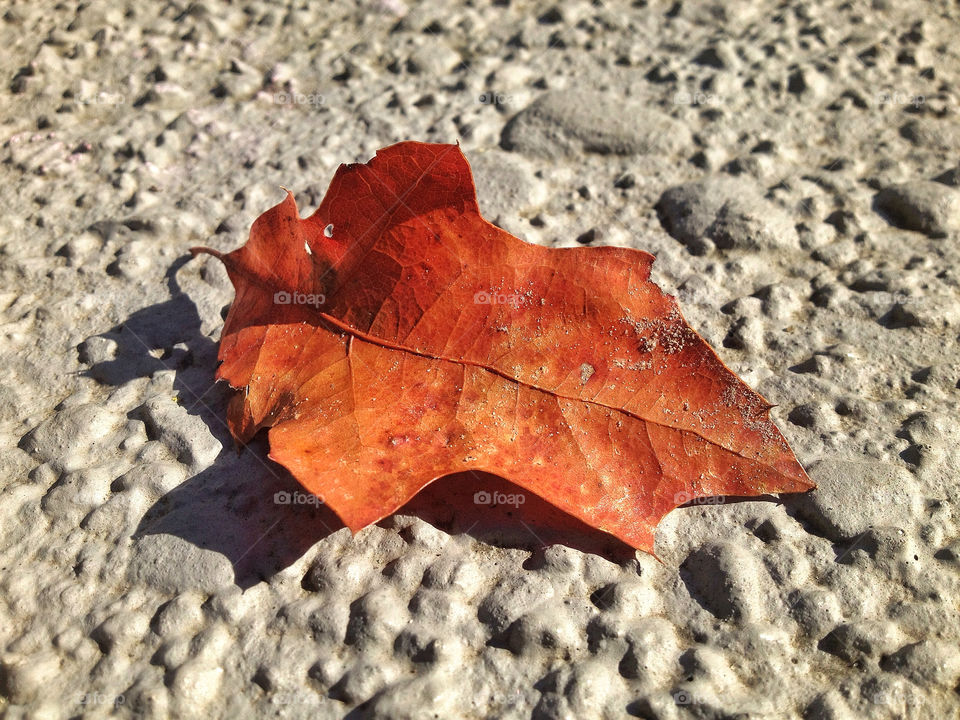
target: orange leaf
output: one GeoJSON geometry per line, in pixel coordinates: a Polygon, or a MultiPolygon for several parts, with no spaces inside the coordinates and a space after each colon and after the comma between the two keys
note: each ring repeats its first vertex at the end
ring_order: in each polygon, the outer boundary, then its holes
{"type": "Polygon", "coordinates": [[[227,412],[231,432],[241,444],[269,426],[270,457],[289,469],[304,487],[324,499],[354,532],[390,514],[436,478],[466,470],[493,472],[536,494],[567,513],[634,546],[652,552],[656,524],[671,509],[697,497],[799,491],[814,487],[767,413],[771,405],[737,378],[682,318],[676,302],[648,279],[653,257],[642,251],[612,247],[556,249],[527,244],[480,217],[470,167],[457,145],[405,142],[381,150],[369,163],[340,166],[318,211],[301,220],[292,195],[257,219],[245,246],[226,255],[199,247],[223,261],[237,292],[221,337],[219,378],[244,391],[234,397],[227,412]]]}

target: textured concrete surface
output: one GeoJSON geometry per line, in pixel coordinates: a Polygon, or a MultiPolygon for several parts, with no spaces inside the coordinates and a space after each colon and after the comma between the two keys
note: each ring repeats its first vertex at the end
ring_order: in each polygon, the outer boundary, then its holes
{"type": "Polygon", "coordinates": [[[11,718],[191,717],[564,718],[947,718],[960,713],[958,469],[960,189],[956,4],[945,2],[698,2],[440,3],[118,3],[7,3],[2,15],[0,215],[0,715],[11,718]],[[481,206],[490,218],[533,243],[628,245],[656,253],[655,277],[727,363],[777,406],[773,415],[821,487],[809,496],[703,503],[676,509],[657,530],[658,563],[588,532],[555,538],[535,498],[496,519],[443,517],[444,493],[510,492],[511,486],[489,477],[436,485],[420,504],[352,537],[326,508],[312,504],[258,443],[238,457],[223,424],[226,392],[212,385],[218,335],[232,290],[219,263],[185,257],[189,246],[238,247],[254,218],[292,189],[305,213],[315,208],[338,163],[368,159],[377,148],[404,139],[459,142],[476,171],[481,206]]]}

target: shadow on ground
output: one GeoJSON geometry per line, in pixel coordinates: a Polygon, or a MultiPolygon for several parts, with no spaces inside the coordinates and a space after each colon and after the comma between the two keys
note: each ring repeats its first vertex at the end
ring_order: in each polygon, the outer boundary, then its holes
{"type": "MultiPolygon", "coordinates": [[[[178,259],[165,274],[171,299],[137,311],[119,325],[93,338],[116,342],[116,350],[110,358],[95,357],[90,340],[80,347],[81,360],[91,366],[84,374],[108,385],[119,386],[138,378],[151,378],[156,372],[174,370],[174,391],[189,414],[199,417],[223,447],[215,463],[168,492],[147,511],[133,535],[134,543],[153,535],[172,535],[201,550],[216,552],[229,560],[237,586],[247,588],[294,564],[311,546],[345,527],[329,507],[304,501],[308,496],[284,468],[270,460],[264,432],[238,455],[224,421],[230,390],[223,384],[213,384],[218,345],[203,334],[196,306],[180,288],[175,274],[191,259],[187,256],[178,259]]],[[[561,544],[619,562],[634,558],[633,548],[561,511],[544,500],[497,476],[474,472],[453,474],[437,480],[412,498],[397,514],[415,516],[449,534],[465,534],[493,546],[529,549],[533,553],[527,565],[541,563],[546,546],[561,544]]],[[[387,517],[379,525],[391,527],[398,521],[387,517]]]]}

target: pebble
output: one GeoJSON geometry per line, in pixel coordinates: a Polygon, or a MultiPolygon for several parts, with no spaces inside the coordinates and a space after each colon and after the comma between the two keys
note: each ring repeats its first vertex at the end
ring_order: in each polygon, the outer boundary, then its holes
{"type": "Polygon", "coordinates": [[[960,230],[960,192],[939,182],[919,180],[885,187],[877,194],[875,200],[877,210],[893,224],[904,229],[917,231],[936,238],[944,237],[953,231],[960,230]]]}
{"type": "Polygon", "coordinates": [[[108,653],[118,648],[125,648],[142,641],[149,631],[149,620],[143,613],[132,611],[122,611],[111,616],[98,625],[91,633],[91,638],[96,641],[104,653],[108,653]]]}
{"type": "Polygon", "coordinates": [[[532,574],[511,575],[501,581],[490,594],[483,599],[478,608],[478,615],[481,621],[490,625],[495,632],[503,631],[518,617],[532,610],[542,603],[549,601],[554,593],[552,585],[541,577],[532,574]]]}
{"type": "Polygon", "coordinates": [[[956,644],[936,639],[928,638],[904,646],[884,659],[880,664],[883,669],[903,675],[914,682],[923,685],[935,684],[953,690],[960,675],[960,655],[957,651],[956,644]]]}
{"type": "Polygon", "coordinates": [[[550,157],[574,156],[583,152],[613,155],[667,154],[691,145],[691,135],[686,126],[652,108],[650,104],[589,90],[548,91],[512,118],[504,128],[501,139],[503,149],[533,156],[550,157]]]}
{"type": "Polygon", "coordinates": [[[712,542],[699,547],[687,557],[682,566],[688,575],[691,594],[711,613],[721,620],[734,620],[741,622],[762,619],[765,604],[759,589],[762,584],[763,570],[753,555],[733,542],[712,542]]]}
{"type": "Polygon", "coordinates": [[[222,553],[201,548],[177,536],[164,534],[143,536],[135,542],[135,550],[128,569],[128,577],[131,582],[143,584],[163,592],[173,594],[193,590],[211,593],[233,583],[234,575],[230,561],[222,553]]]}
{"type": "Polygon", "coordinates": [[[224,671],[221,666],[211,666],[201,660],[189,660],[174,671],[170,685],[180,706],[182,713],[196,713],[204,708],[217,697],[223,679],[224,671]]]}
{"type": "Polygon", "coordinates": [[[454,589],[468,597],[473,595],[481,586],[483,582],[483,577],[476,563],[470,559],[454,554],[445,554],[440,557],[425,570],[423,578],[424,587],[442,590],[454,589]]]}
{"type": "Polygon", "coordinates": [[[512,623],[508,630],[507,644],[510,650],[517,655],[527,654],[533,656],[545,653],[567,657],[580,651],[585,644],[582,632],[578,629],[576,620],[569,612],[562,608],[557,609],[540,607],[522,616],[512,623]]]}
{"type": "Polygon", "coordinates": [[[357,704],[369,699],[380,690],[387,685],[395,674],[393,667],[369,658],[361,658],[354,665],[345,672],[329,691],[330,696],[334,698],[350,704],[357,704]]]}
{"type": "Polygon", "coordinates": [[[57,654],[51,651],[34,654],[27,657],[7,656],[0,660],[0,690],[13,704],[24,704],[29,703],[41,696],[47,684],[56,678],[61,668],[61,661],[57,654]]]}
{"type": "Polygon", "coordinates": [[[795,228],[786,214],[762,196],[752,182],[742,177],[737,179],[721,176],[711,176],[703,179],[668,188],[662,195],[655,206],[663,228],[673,237],[685,245],[694,255],[703,255],[714,248],[756,251],[794,248],[799,246],[799,239],[795,228]]]}
{"type": "Polygon", "coordinates": [[[619,668],[624,677],[631,679],[641,679],[648,683],[664,684],[676,672],[681,646],[675,626],[663,617],[652,616],[636,621],[625,636],[629,648],[620,661],[619,668]]]}
{"type": "Polygon", "coordinates": [[[41,501],[41,505],[46,513],[55,518],[66,520],[76,524],[91,510],[105,503],[108,499],[113,478],[109,467],[97,466],[64,474],[47,492],[41,501]]]}
{"type": "Polygon", "coordinates": [[[435,78],[455,70],[461,63],[460,55],[443,42],[436,39],[432,39],[416,48],[410,55],[407,62],[407,69],[414,74],[420,73],[435,78]]]}
{"type": "Polygon", "coordinates": [[[547,200],[545,183],[534,176],[533,170],[525,159],[519,156],[498,150],[489,150],[471,157],[471,163],[481,215],[490,222],[500,224],[519,215],[532,213],[547,200]]]}
{"type": "Polygon", "coordinates": [[[620,616],[631,621],[658,612],[661,608],[659,595],[651,585],[638,580],[614,583],[596,591],[592,597],[594,604],[604,612],[620,616]]]}
{"type": "Polygon", "coordinates": [[[457,687],[442,676],[426,675],[405,680],[393,684],[377,695],[364,715],[372,720],[426,720],[431,717],[435,718],[456,717],[462,710],[461,686],[457,687]]]}
{"type": "Polygon", "coordinates": [[[796,590],[788,597],[788,604],[791,614],[807,635],[814,637],[821,637],[838,624],[843,614],[842,609],[836,595],[832,592],[822,589],[815,588],[811,589],[796,590]]]}
{"type": "Polygon", "coordinates": [[[803,715],[804,720],[854,720],[855,716],[851,713],[850,709],[843,699],[842,695],[836,690],[830,690],[817,696],[805,709],[803,715]]]}
{"type": "Polygon", "coordinates": [[[571,666],[564,665],[549,678],[550,686],[546,688],[534,712],[534,717],[569,718],[593,717],[606,719],[621,716],[627,688],[622,678],[613,670],[599,660],[588,660],[571,666]]]}
{"type": "Polygon", "coordinates": [[[897,649],[902,644],[903,636],[892,623],[884,620],[863,620],[861,621],[843,623],[833,628],[819,643],[820,648],[851,663],[861,662],[868,658],[878,662],[880,657],[897,649]]]}
{"type": "Polygon", "coordinates": [[[341,642],[346,636],[351,616],[350,607],[346,602],[330,602],[312,611],[306,623],[312,639],[318,643],[327,642],[341,642]]]}
{"type": "Polygon", "coordinates": [[[186,408],[178,403],[170,396],[158,395],[148,400],[135,410],[134,414],[145,422],[150,438],[161,442],[183,463],[189,466],[191,472],[196,473],[212,464],[222,449],[222,445],[211,433],[209,429],[199,416],[190,414],[186,408]]]}
{"type": "Polygon", "coordinates": [[[61,409],[21,438],[20,447],[42,462],[48,462],[60,471],[67,472],[85,467],[90,463],[90,459],[110,447],[113,434],[117,431],[122,421],[120,415],[93,404],[79,404],[61,409]]]}
{"type": "Polygon", "coordinates": [[[114,481],[114,489],[120,491],[137,489],[147,497],[160,498],[180,485],[187,478],[187,470],[182,464],[171,462],[144,462],[132,468],[114,481]]]}
{"type": "Polygon", "coordinates": [[[134,532],[138,522],[146,512],[151,500],[139,489],[133,489],[129,491],[118,493],[113,493],[106,502],[92,510],[82,521],[81,527],[93,534],[112,540],[128,534],[134,532]]]}
{"type": "Polygon", "coordinates": [[[956,123],[937,118],[918,118],[907,121],[900,129],[900,135],[916,146],[925,149],[938,149],[952,151],[960,144],[960,131],[956,123]]]}
{"type": "Polygon", "coordinates": [[[368,556],[364,554],[345,551],[332,544],[326,544],[320,551],[302,580],[302,586],[307,590],[317,592],[331,591],[338,594],[365,587],[372,580],[375,570],[368,556]]]}
{"type": "Polygon", "coordinates": [[[186,592],[165,603],[159,608],[151,622],[152,629],[161,637],[166,638],[177,636],[191,636],[203,625],[204,615],[201,607],[203,598],[198,593],[186,592]]]}
{"type": "Polygon", "coordinates": [[[390,586],[384,586],[365,594],[351,605],[350,616],[346,631],[346,642],[357,646],[359,650],[380,644],[391,643],[400,631],[410,620],[405,601],[401,601],[395,590],[390,586]]]}
{"type": "Polygon", "coordinates": [[[886,316],[882,319],[886,326],[894,329],[899,328],[922,327],[945,330],[960,327],[960,304],[953,295],[930,293],[922,296],[907,298],[892,305],[886,316]]]}
{"type": "Polygon", "coordinates": [[[808,468],[808,473],[817,484],[816,490],[792,498],[791,502],[799,517],[832,540],[848,540],[856,538],[875,525],[908,526],[919,511],[919,499],[916,493],[916,481],[906,469],[886,463],[827,459],[816,462],[808,468]]]}

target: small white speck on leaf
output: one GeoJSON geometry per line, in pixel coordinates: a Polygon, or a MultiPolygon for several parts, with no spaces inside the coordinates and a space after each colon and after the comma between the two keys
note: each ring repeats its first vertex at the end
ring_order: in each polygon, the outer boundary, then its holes
{"type": "Polygon", "coordinates": [[[590,379],[595,372],[595,368],[591,364],[587,363],[583,363],[580,367],[581,384],[585,384],[590,379]]]}
{"type": "Polygon", "coordinates": [[[305,240],[304,247],[305,250],[308,255],[313,255],[308,243],[305,240]]]}
{"type": "Polygon", "coordinates": [[[333,235],[334,225],[331,223],[324,228],[324,235],[328,238],[332,238],[333,235]]]}

